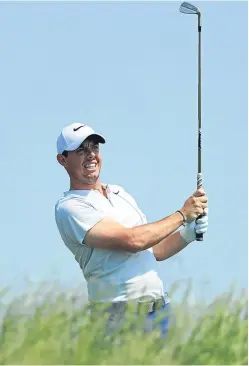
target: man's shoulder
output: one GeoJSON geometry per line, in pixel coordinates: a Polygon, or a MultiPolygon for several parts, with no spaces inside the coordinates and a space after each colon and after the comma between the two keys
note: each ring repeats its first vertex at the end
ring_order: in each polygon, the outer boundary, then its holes
{"type": "MultiPolygon", "coordinates": [[[[88,210],[91,206],[98,207],[96,200],[99,198],[91,191],[83,191],[79,192],[70,191],[66,192],[59,198],[55,204],[55,212],[56,216],[67,214],[77,209],[84,209],[88,210]]],[[[108,187],[109,191],[114,194],[122,197],[129,201],[135,202],[135,200],[131,194],[127,192],[123,186],[115,184],[103,184],[108,187]]]]}
{"type": "Polygon", "coordinates": [[[64,215],[62,214],[70,213],[75,207],[79,207],[79,206],[83,207],[87,207],[87,201],[85,197],[72,194],[68,195],[64,195],[60,198],[59,198],[55,204],[55,213],[57,216],[61,214],[64,215]]]}

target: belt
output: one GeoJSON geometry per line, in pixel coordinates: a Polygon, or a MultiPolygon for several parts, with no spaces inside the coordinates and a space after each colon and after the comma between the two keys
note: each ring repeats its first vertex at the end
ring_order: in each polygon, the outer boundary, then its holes
{"type": "Polygon", "coordinates": [[[112,313],[112,312],[117,313],[123,313],[127,311],[133,313],[139,314],[140,315],[144,314],[145,315],[153,314],[158,309],[162,308],[169,303],[169,300],[167,296],[162,296],[161,298],[153,300],[130,300],[126,302],[125,301],[119,302],[115,302],[111,304],[91,304],[92,311],[96,310],[101,311],[101,310],[105,312],[106,311],[112,313]]]}
{"type": "Polygon", "coordinates": [[[161,308],[165,305],[165,302],[163,298],[160,298],[160,299],[149,301],[138,301],[137,304],[137,311],[140,315],[140,313],[152,314],[157,310],[161,308]]]}

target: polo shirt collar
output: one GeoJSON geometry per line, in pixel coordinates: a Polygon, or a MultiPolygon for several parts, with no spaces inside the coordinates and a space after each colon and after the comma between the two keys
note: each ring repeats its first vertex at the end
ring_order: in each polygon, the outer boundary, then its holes
{"type": "MultiPolygon", "coordinates": [[[[90,190],[70,190],[63,192],[64,196],[72,195],[74,194],[82,196],[86,196],[92,191],[98,191],[96,190],[92,189],[90,190]]],[[[108,192],[112,192],[112,190],[111,190],[109,185],[104,183],[102,183],[102,185],[108,192]]]]}

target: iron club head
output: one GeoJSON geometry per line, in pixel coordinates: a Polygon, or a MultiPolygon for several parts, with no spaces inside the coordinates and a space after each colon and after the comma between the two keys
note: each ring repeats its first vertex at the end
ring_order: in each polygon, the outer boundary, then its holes
{"type": "Polygon", "coordinates": [[[185,14],[195,14],[199,15],[200,14],[200,10],[198,8],[191,4],[187,2],[183,2],[180,7],[179,11],[185,14]]]}

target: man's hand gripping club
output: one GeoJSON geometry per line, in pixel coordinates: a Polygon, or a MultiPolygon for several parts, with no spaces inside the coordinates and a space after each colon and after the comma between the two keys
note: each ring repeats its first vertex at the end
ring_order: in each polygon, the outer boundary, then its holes
{"type": "Polygon", "coordinates": [[[179,232],[181,236],[187,244],[188,244],[196,240],[196,233],[200,233],[205,234],[208,228],[208,213],[207,198],[203,189],[199,189],[186,201],[182,209],[180,210],[183,214],[185,216],[186,222],[184,229],[179,232]],[[197,219],[195,215],[189,214],[188,208],[193,205],[194,202],[196,205],[196,215],[198,212],[197,219]],[[205,204],[204,209],[201,203],[205,204]],[[196,199],[197,196],[200,199],[196,199]]]}

